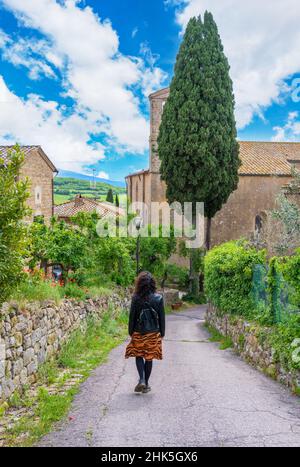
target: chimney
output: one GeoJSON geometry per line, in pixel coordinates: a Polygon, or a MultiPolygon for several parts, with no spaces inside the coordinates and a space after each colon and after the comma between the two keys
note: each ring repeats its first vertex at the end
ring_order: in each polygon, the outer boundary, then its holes
{"type": "Polygon", "coordinates": [[[81,194],[77,194],[79,195],[76,195],[75,200],[75,206],[79,206],[83,204],[84,204],[84,202],[82,198],[81,194]]]}

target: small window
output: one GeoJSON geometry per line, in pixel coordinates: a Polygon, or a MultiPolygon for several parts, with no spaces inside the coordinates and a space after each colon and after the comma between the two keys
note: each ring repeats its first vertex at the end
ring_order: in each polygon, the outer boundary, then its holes
{"type": "Polygon", "coordinates": [[[138,201],[139,192],[138,183],[137,181],[136,183],[136,201],[138,201]]]}
{"type": "Polygon", "coordinates": [[[42,188],[40,186],[36,186],[35,189],[35,203],[36,205],[40,205],[42,200],[42,188]]]}

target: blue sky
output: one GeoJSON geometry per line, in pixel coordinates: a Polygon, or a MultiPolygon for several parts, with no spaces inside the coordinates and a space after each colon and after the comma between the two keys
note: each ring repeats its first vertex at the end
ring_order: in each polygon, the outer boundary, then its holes
{"type": "Polygon", "coordinates": [[[207,9],[212,11],[218,24],[230,63],[236,98],[236,114],[239,138],[243,140],[281,140],[294,141],[300,139],[299,103],[293,92],[300,69],[300,6],[298,0],[272,0],[245,2],[234,0],[157,0],[148,1],[136,0],[0,0],[0,143],[41,144],[49,156],[59,168],[88,173],[94,168],[100,176],[120,181],[126,174],[148,167],[148,147],[149,127],[148,94],[167,85],[171,79],[176,55],[185,26],[191,16],[201,14],[207,9]]]}

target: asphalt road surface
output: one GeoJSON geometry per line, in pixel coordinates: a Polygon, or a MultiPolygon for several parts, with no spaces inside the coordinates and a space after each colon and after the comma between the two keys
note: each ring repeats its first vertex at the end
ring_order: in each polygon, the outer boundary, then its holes
{"type": "Polygon", "coordinates": [[[137,376],[134,359],[124,360],[125,343],[113,350],[107,363],[97,368],[84,384],[75,399],[68,418],[59,424],[53,432],[42,439],[39,446],[64,446],[153,447],[246,446],[300,446],[300,399],[290,394],[287,389],[254,369],[244,362],[230,350],[222,351],[217,344],[208,341],[208,334],[203,325],[205,306],[167,316],[167,332],[163,343],[164,361],[154,361],[151,379],[152,392],[145,394],[134,394],[133,389],[137,382],[137,376]]]}

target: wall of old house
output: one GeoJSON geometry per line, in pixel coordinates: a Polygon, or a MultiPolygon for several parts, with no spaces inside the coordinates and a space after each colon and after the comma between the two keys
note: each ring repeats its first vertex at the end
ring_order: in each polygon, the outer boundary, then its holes
{"type": "Polygon", "coordinates": [[[212,243],[215,245],[226,241],[243,237],[248,238],[255,230],[255,217],[266,211],[273,210],[275,207],[276,199],[280,192],[282,186],[290,182],[292,177],[264,176],[240,176],[238,189],[231,194],[230,198],[213,220],[212,225],[212,243]]]}
{"type": "MultiPolygon", "coordinates": [[[[287,176],[282,177],[278,176],[261,176],[241,175],[238,188],[230,197],[227,203],[215,217],[212,223],[212,246],[223,242],[244,237],[248,238],[253,236],[255,229],[255,217],[265,211],[274,210],[276,199],[282,187],[291,181],[291,177],[287,176]]],[[[164,105],[169,95],[169,89],[164,89],[150,96],[151,119],[150,120],[150,171],[147,177],[147,185],[145,202],[150,204],[150,201],[161,202],[166,201],[166,187],[165,183],[161,181],[160,172],[160,162],[157,151],[157,141],[164,105]]],[[[132,199],[142,201],[142,180],[141,175],[137,174],[128,179],[130,186],[127,194],[132,193],[132,199]]],[[[300,168],[300,162],[297,167],[300,168]]]]}
{"type": "MultiPolygon", "coordinates": [[[[253,234],[255,230],[255,217],[265,211],[274,210],[276,199],[280,192],[283,185],[287,184],[291,181],[291,177],[263,176],[240,176],[239,186],[237,190],[231,194],[228,201],[216,215],[212,222],[212,245],[216,245],[231,240],[238,239],[242,237],[250,238],[253,234]]],[[[166,201],[165,186],[157,178],[157,195],[155,201],[166,201]]],[[[150,175],[152,180],[153,174],[150,175]]]]}
{"type": "Polygon", "coordinates": [[[39,153],[37,149],[33,149],[26,157],[20,173],[20,177],[28,177],[30,181],[30,196],[27,203],[32,210],[32,214],[30,217],[30,221],[35,217],[33,216],[43,215],[47,223],[53,214],[53,179],[54,175],[52,170],[39,153]]]}
{"type": "MultiPolygon", "coordinates": [[[[127,193],[130,203],[144,203],[145,206],[150,206],[151,198],[151,178],[149,172],[145,171],[147,172],[138,173],[131,176],[127,178],[127,193]]],[[[144,217],[145,217],[145,221],[149,221],[148,209],[146,209],[142,212],[137,212],[144,217]]]]}
{"type": "MultiPolygon", "coordinates": [[[[228,240],[251,236],[255,229],[255,217],[264,211],[267,211],[274,208],[276,198],[279,193],[282,186],[290,182],[291,177],[251,176],[240,176],[238,189],[231,195],[227,203],[215,217],[212,224],[212,244],[216,245],[228,240]]],[[[157,93],[150,97],[151,117],[150,140],[150,166],[151,188],[151,200],[160,202],[166,200],[166,185],[162,181],[159,173],[160,165],[157,150],[157,141],[164,104],[169,96],[169,90],[165,89],[157,93]]]]}

